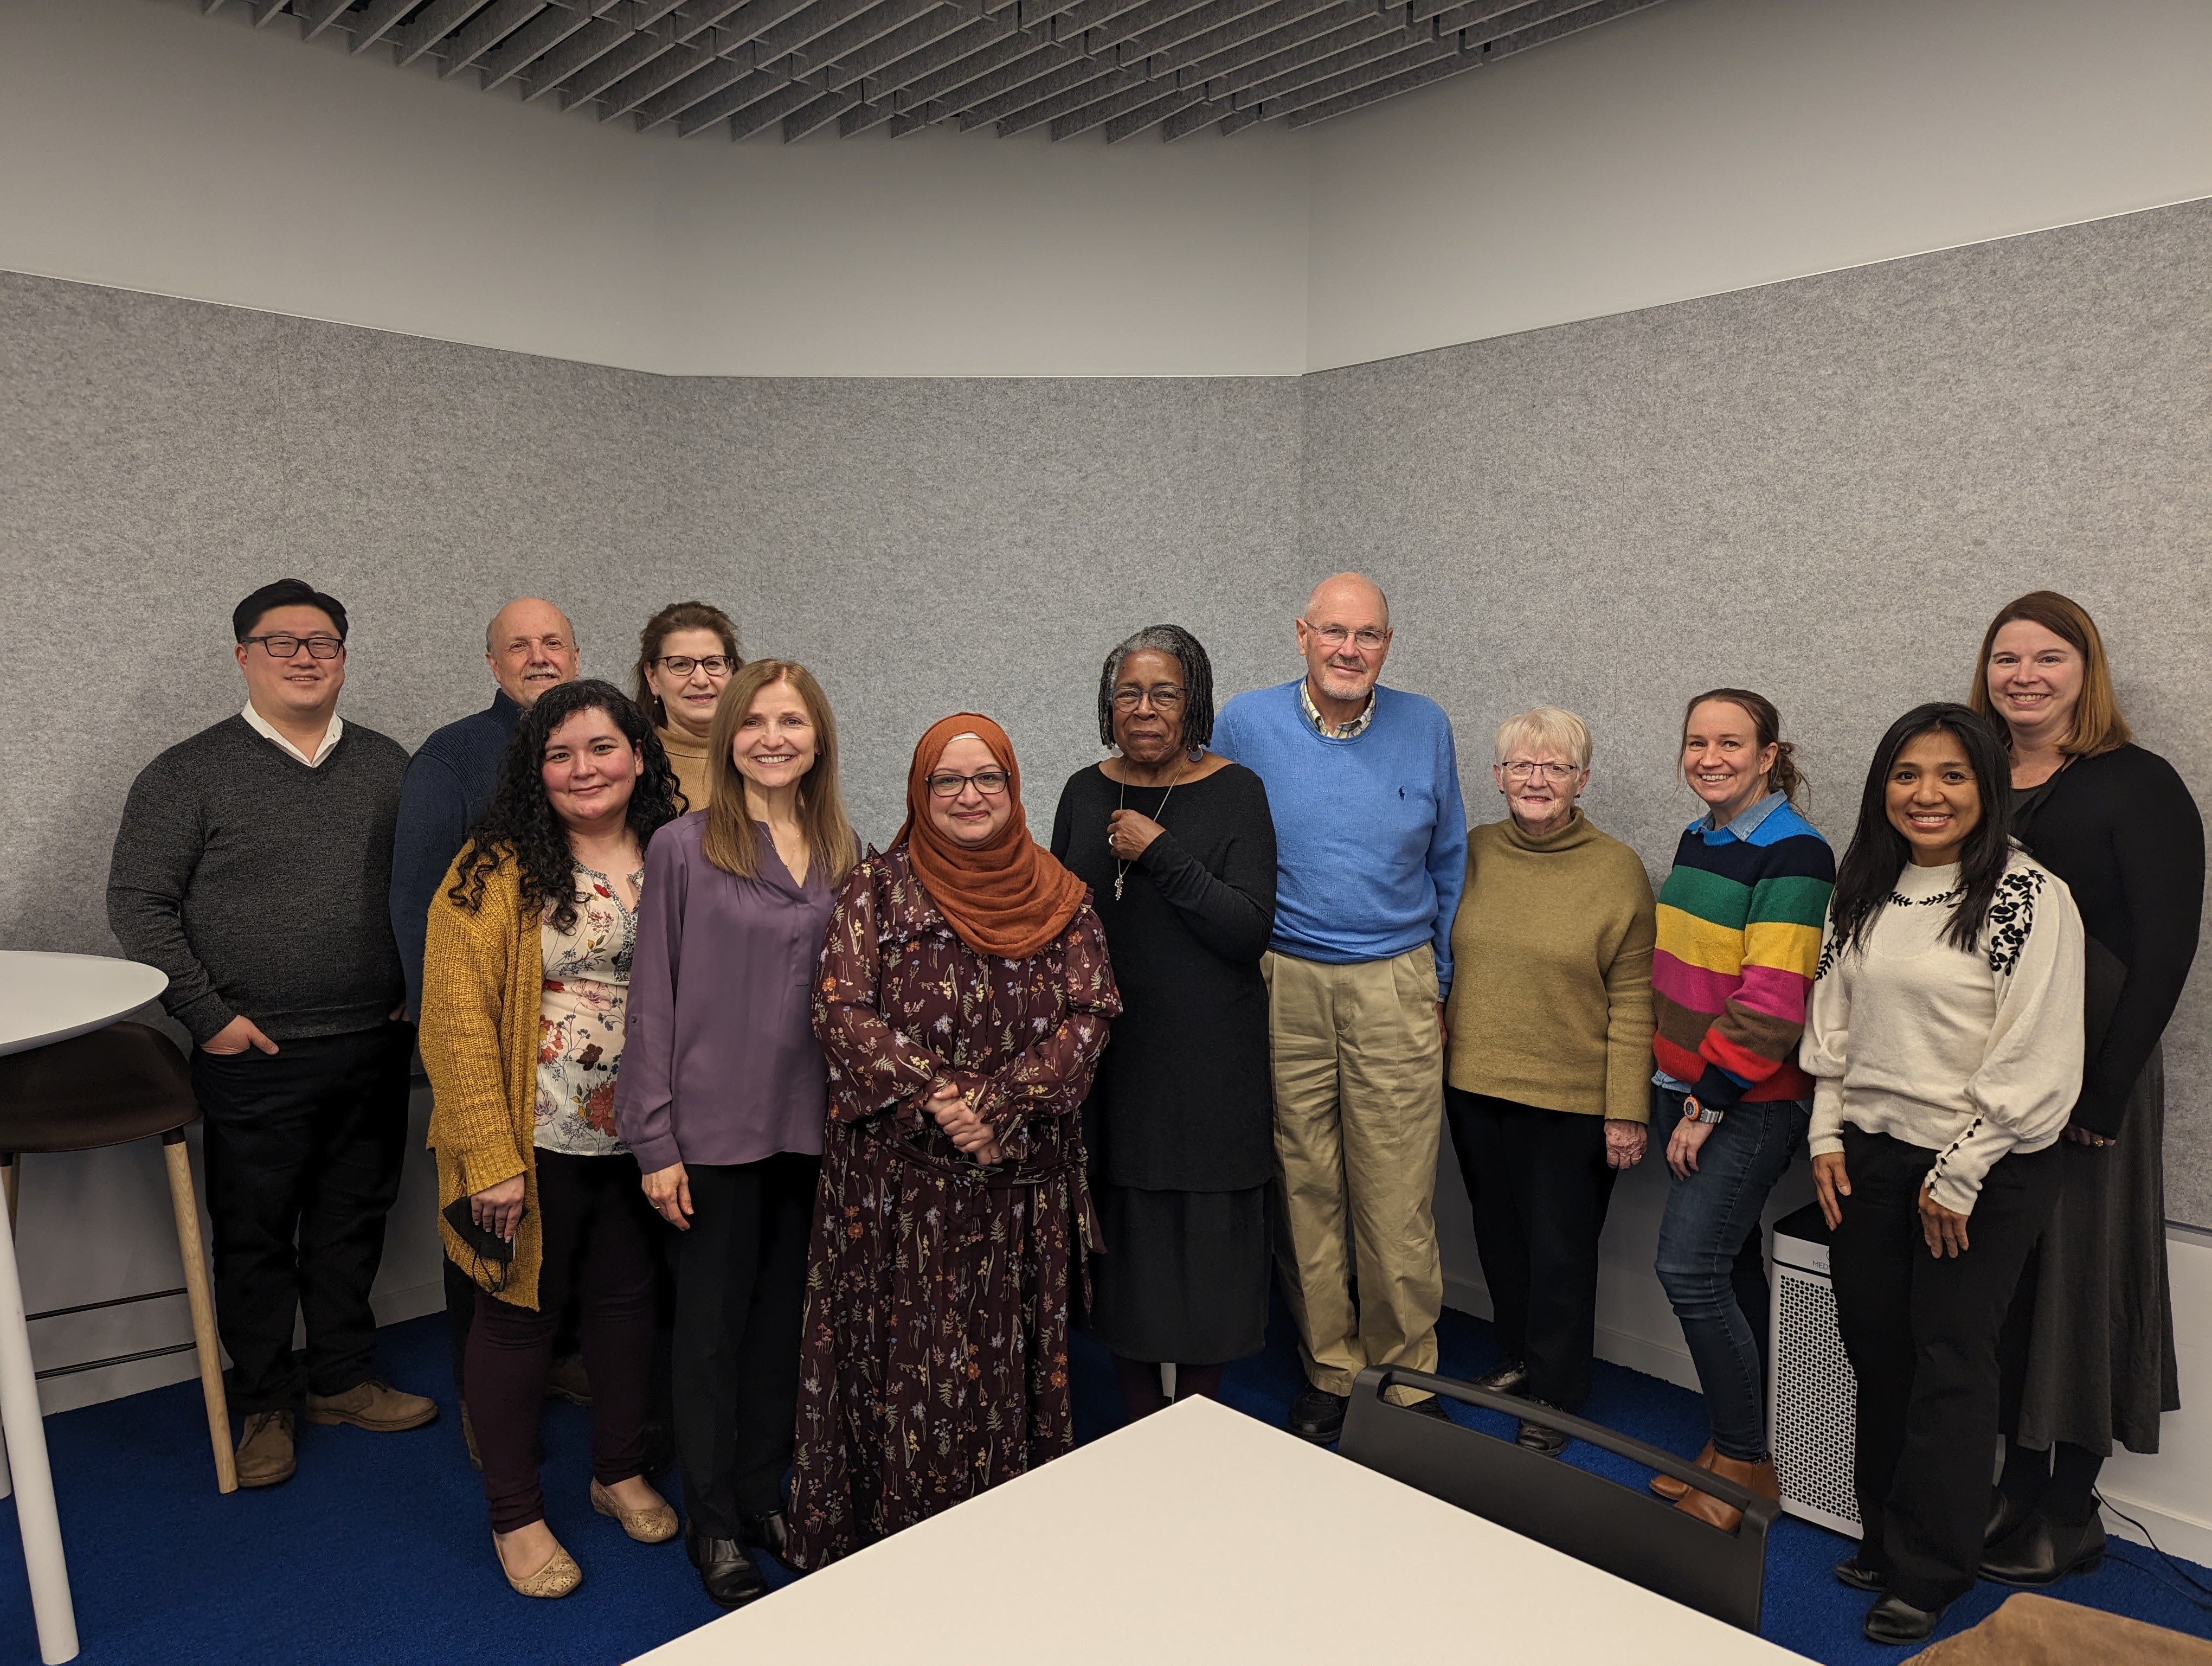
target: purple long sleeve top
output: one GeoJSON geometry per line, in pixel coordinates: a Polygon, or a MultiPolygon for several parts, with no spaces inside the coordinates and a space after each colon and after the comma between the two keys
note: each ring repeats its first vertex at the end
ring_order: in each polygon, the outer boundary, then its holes
{"type": "Polygon", "coordinates": [[[679,1162],[718,1165],[755,1162],[780,1152],[822,1153],[827,1101],[827,1066],[811,1028],[811,991],[835,897],[817,865],[803,886],[793,880],[763,830],[761,877],[743,879],[708,863],[701,848],[706,812],[693,812],[660,828],[647,848],[615,1113],[621,1137],[647,1173],[679,1162]]]}

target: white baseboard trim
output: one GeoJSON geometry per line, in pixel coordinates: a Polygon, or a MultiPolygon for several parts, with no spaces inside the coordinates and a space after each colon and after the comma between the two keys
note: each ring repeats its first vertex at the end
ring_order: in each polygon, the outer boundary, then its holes
{"type": "MultiPolygon", "coordinates": [[[[38,1384],[42,1414],[50,1415],[198,1378],[197,1355],[185,1352],[46,1379],[38,1384]]],[[[395,1324],[444,1309],[443,1284],[434,1281],[393,1290],[380,1290],[372,1296],[372,1309],[379,1326],[395,1324]]]]}
{"type": "MultiPolygon", "coordinates": [[[[1595,1357],[1694,1391],[1701,1391],[1693,1361],[1678,1340],[1668,1344],[1600,1323],[1595,1329],[1594,1340],[1595,1357]]],[[[1448,1274],[1445,1280],[1445,1304],[1449,1307],[1486,1321],[1492,1316],[1492,1307],[1485,1286],[1471,1280],[1448,1274]]]]}
{"type": "Polygon", "coordinates": [[[2212,1566],[2212,1523],[2133,1499],[2104,1487],[2108,1505],[2103,1517],[2108,1535],[2141,1545],[2147,1542],[2143,1534],[2113,1515],[2114,1507],[2141,1522],[2162,1551],[2204,1566],[2212,1566]]]}

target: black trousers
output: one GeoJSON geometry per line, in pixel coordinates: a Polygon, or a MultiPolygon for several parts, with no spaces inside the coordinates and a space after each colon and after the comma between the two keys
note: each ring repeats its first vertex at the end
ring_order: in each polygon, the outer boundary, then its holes
{"type": "Polygon", "coordinates": [[[685,1164],[694,1211],[687,1231],[670,1234],[677,1286],[672,1364],[674,1425],[687,1515],[702,1537],[735,1538],[738,1517],[782,1510],[782,1483],[793,1449],[801,1323],[811,1219],[821,1159],[781,1152],[756,1163],[732,1165],[685,1164]]]}
{"type": "Polygon", "coordinates": [[[1446,1113],[1463,1180],[1471,1201],[1478,1249],[1493,1305],[1495,1330],[1504,1357],[1526,1361],[1531,1395],[1571,1410],[1588,1397],[1592,1378],[1599,1243],[1616,1174],[1606,1163],[1603,1118],[1536,1108],[1446,1086],[1446,1113]]]}
{"type": "Polygon", "coordinates": [[[643,1472],[660,1222],[643,1197],[637,1164],[627,1154],[587,1157],[539,1150],[534,1155],[543,1252],[535,1310],[483,1292],[477,1299],[470,1341],[465,1392],[484,1468],[484,1485],[493,1530],[507,1533],[544,1517],[538,1464],[538,1426],[562,1313],[572,1292],[580,1298],[582,1352],[592,1390],[592,1468],[594,1479],[608,1487],[643,1472]]]}
{"type": "Polygon", "coordinates": [[[368,1031],[283,1041],[276,1054],[214,1055],[195,1048],[190,1073],[204,1121],[204,1151],[218,1333],[233,1361],[228,1395],[239,1414],[295,1408],[304,1388],[322,1395],[342,1394],[373,1375],[375,1323],[368,1300],[383,1252],[386,1216],[400,1186],[413,1026],[394,1022],[368,1031]],[[295,1315],[306,1322],[305,1371],[293,1352],[295,1315]]]}
{"type": "Polygon", "coordinates": [[[1856,1486],[1862,1529],[1861,1561],[1886,1572],[1893,1592],[1917,1608],[1936,1608],[1962,1596],[1975,1582],[1989,1511],[1998,1417],[2000,1330],[2027,1257],[2054,1209],[2061,1176],[2057,1147],[2002,1158],[1990,1169],[1967,1223],[1969,1250],[1957,1257],[1935,1257],[1923,1240],[1917,1199],[1936,1152],[1846,1123],[1842,1131],[1850,1195],[1841,1200],[1842,1220],[1831,1242],[1830,1263],[1840,1331],[1857,1383],[1856,1486]]]}

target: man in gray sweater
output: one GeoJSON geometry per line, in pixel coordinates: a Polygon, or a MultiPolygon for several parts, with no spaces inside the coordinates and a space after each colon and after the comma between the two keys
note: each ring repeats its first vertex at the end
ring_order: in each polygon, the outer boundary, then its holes
{"type": "Polygon", "coordinates": [[[126,954],[168,975],[164,1006],[191,1033],[192,1082],[203,1111],[219,1334],[233,1360],[231,1403],[246,1419],[237,1459],[241,1486],[272,1486],[293,1474],[297,1412],[312,1422],[387,1431],[416,1427],[436,1418],[434,1402],[393,1389],[373,1376],[375,1322],[368,1302],[401,1173],[413,1028],[401,1020],[404,982],[386,909],[394,826],[407,754],[395,741],[335,715],[346,666],[346,611],[335,599],[290,578],[259,588],[234,611],[235,654],[249,693],[244,710],[161,753],[139,774],[125,802],[106,891],[111,925],[126,954]],[[306,1319],[305,1370],[291,1347],[295,1310],[306,1319]]]}

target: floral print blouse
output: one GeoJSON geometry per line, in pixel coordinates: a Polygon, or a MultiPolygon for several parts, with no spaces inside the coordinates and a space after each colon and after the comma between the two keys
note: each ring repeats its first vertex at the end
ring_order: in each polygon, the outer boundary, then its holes
{"type": "Polygon", "coordinates": [[[580,864],[574,869],[578,916],[570,932],[558,932],[548,916],[541,924],[543,975],[533,1144],[538,1149],[582,1156],[605,1156],[623,1152],[613,1116],[616,1081],[624,1037],[626,1001],[637,929],[635,909],[625,899],[642,886],[642,868],[628,877],[627,891],[612,884],[607,876],[580,864]]]}

